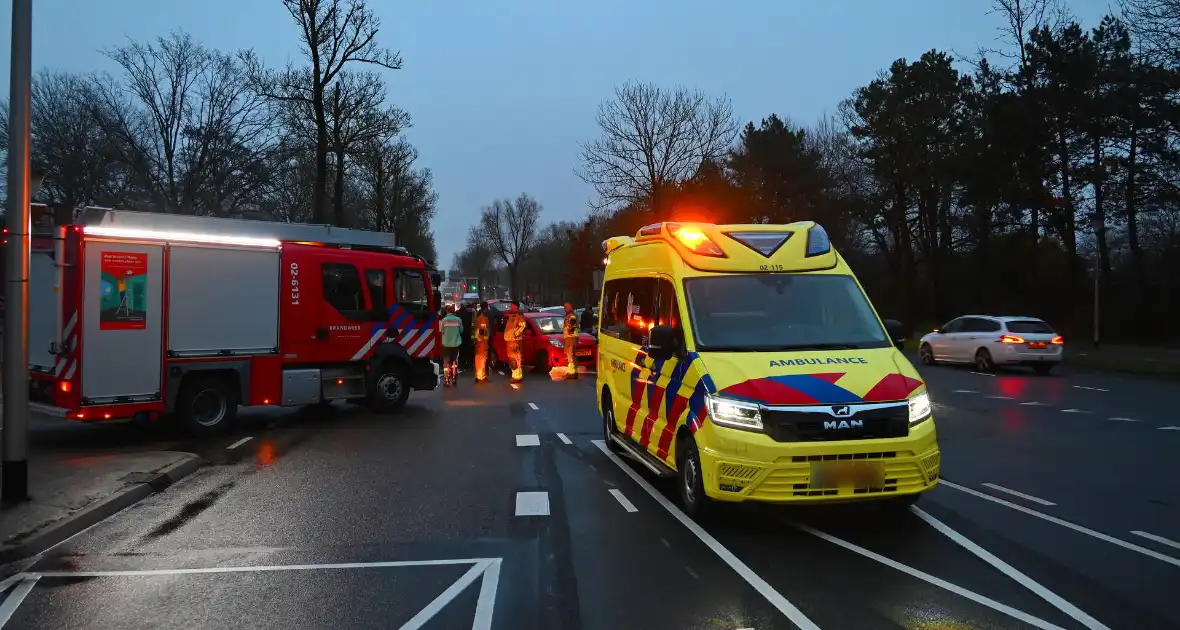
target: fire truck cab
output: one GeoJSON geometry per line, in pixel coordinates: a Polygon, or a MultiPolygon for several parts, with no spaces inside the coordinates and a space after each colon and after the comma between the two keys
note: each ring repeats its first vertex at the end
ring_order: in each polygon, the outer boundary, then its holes
{"type": "Polygon", "coordinates": [[[402,408],[411,389],[430,390],[438,386],[437,273],[420,257],[394,245],[392,234],[321,226],[85,208],[72,225],[56,226],[52,240],[34,238],[30,280],[30,398],[40,411],[79,421],[174,418],[195,434],[216,432],[231,423],[240,405],[304,406],[339,400],[363,402],[381,413],[402,408]]]}

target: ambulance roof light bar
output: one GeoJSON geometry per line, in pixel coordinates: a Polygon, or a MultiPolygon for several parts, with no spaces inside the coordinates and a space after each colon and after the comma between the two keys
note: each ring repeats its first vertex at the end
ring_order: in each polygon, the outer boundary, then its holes
{"type": "Polygon", "coordinates": [[[826,231],[819,224],[814,224],[809,228],[807,246],[805,256],[810,257],[826,254],[831,251],[831,246],[829,237],[826,231]]]}
{"type": "Polygon", "coordinates": [[[667,230],[671,235],[692,253],[704,256],[724,258],[725,254],[700,228],[692,225],[682,225],[674,223],[667,223],[667,230]]]}

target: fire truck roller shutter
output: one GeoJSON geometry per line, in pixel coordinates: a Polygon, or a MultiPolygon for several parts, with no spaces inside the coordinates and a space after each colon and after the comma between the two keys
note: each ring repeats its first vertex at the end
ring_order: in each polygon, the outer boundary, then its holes
{"type": "Polygon", "coordinates": [[[85,251],[84,273],[82,379],[81,395],[87,402],[96,403],[115,400],[158,400],[161,396],[161,377],[163,297],[163,245],[88,239],[85,251]]]}
{"type": "Polygon", "coordinates": [[[404,405],[411,389],[413,374],[413,363],[406,350],[398,343],[378,344],[367,366],[366,390],[369,394],[369,405],[375,412],[384,413],[396,411],[404,405]]]}
{"type": "Polygon", "coordinates": [[[207,356],[228,353],[243,355],[270,354],[278,351],[280,253],[277,249],[171,244],[169,258],[169,326],[168,349],[171,356],[207,356]]]}

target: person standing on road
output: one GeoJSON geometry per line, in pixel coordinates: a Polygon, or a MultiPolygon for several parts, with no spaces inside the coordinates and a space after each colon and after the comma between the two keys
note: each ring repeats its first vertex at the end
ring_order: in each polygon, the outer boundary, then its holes
{"type": "Polygon", "coordinates": [[[473,359],[473,338],[472,329],[473,319],[472,306],[467,303],[463,303],[459,308],[457,314],[463,324],[463,328],[462,341],[460,347],[460,352],[461,368],[466,369],[472,367],[473,359]]]}
{"type": "Polygon", "coordinates": [[[567,364],[566,379],[578,379],[578,373],[576,359],[576,349],[580,334],[578,318],[573,306],[569,301],[564,304],[565,314],[565,318],[563,328],[563,342],[567,364]]]}
{"type": "Polygon", "coordinates": [[[463,324],[456,312],[458,307],[453,306],[448,308],[448,314],[441,320],[444,369],[445,377],[444,386],[457,385],[458,363],[458,355],[463,335],[463,324]]]}
{"type": "Polygon", "coordinates": [[[520,312],[518,304],[513,302],[510,307],[507,315],[504,333],[504,339],[506,347],[507,359],[511,369],[511,382],[518,383],[523,380],[522,361],[522,337],[527,324],[524,317],[520,312]]]}
{"type": "Polygon", "coordinates": [[[480,302],[473,324],[474,360],[475,379],[477,383],[487,382],[487,363],[490,340],[490,324],[488,314],[488,306],[486,302],[480,302]]]}
{"type": "Polygon", "coordinates": [[[596,322],[593,313],[593,307],[588,305],[583,310],[580,327],[583,332],[591,333],[593,330],[596,322]]]}

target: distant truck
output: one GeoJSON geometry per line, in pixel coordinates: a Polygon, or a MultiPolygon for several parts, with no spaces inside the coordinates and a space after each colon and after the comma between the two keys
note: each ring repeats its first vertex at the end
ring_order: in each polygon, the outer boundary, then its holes
{"type": "Polygon", "coordinates": [[[30,402],[38,411],[82,422],[173,417],[194,434],[216,433],[232,422],[240,405],[304,406],[335,400],[364,402],[381,413],[402,408],[411,390],[435,390],[439,377],[438,276],[421,257],[393,245],[393,234],[320,226],[85,208],[71,225],[56,226],[51,238],[35,237],[30,276],[30,402]]]}

